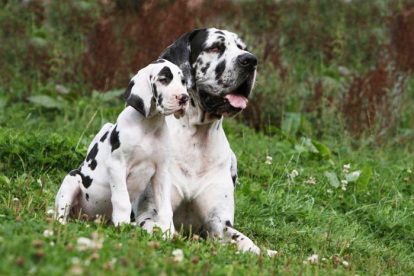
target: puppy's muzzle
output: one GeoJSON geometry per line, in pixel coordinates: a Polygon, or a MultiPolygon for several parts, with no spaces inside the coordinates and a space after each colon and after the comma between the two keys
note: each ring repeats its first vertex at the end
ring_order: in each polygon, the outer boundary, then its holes
{"type": "Polygon", "coordinates": [[[187,94],[182,93],[184,94],[178,95],[177,94],[176,98],[178,101],[179,105],[183,106],[184,105],[188,102],[189,98],[189,95],[187,94]]]}

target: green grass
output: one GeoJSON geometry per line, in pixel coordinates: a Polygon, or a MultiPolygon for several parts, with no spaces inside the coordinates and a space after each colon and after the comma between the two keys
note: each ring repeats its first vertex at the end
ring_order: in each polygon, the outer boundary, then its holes
{"type": "Polygon", "coordinates": [[[238,253],[232,245],[223,245],[218,242],[188,239],[180,236],[171,241],[164,241],[158,234],[152,237],[131,226],[127,226],[120,229],[94,222],[72,221],[64,227],[47,217],[47,210],[53,206],[54,196],[65,173],[79,164],[92,137],[105,121],[113,121],[123,105],[120,101],[107,100],[97,97],[69,101],[59,109],[47,109],[29,103],[5,104],[0,115],[0,222],[0,274],[5,275],[61,275],[67,272],[75,274],[81,271],[87,274],[202,274],[238,275],[243,274],[307,274],[336,275],[395,274],[406,275],[414,272],[414,173],[414,160],[411,146],[352,147],[347,136],[309,144],[309,140],[282,135],[268,137],[228,119],[225,125],[230,142],[239,160],[239,183],[236,189],[236,211],[235,226],[263,247],[278,250],[280,254],[273,258],[238,253]],[[340,180],[344,178],[343,164],[351,164],[351,170],[362,170],[362,174],[356,182],[349,182],[346,191],[333,187],[324,172],[334,172],[340,180]],[[102,248],[79,251],[76,244],[79,237],[92,238],[97,232],[103,239],[102,248]],[[171,252],[176,249],[184,250],[184,260],[176,263],[171,252]],[[319,256],[319,264],[303,264],[312,253],[319,256]],[[317,183],[313,186],[306,182],[312,175],[317,183]],[[53,230],[53,236],[44,237],[44,230],[53,230]],[[267,155],[273,158],[272,164],[265,164],[267,155]],[[288,176],[295,170],[300,174],[293,178],[288,176]],[[311,145],[318,145],[318,154],[311,145]]]}

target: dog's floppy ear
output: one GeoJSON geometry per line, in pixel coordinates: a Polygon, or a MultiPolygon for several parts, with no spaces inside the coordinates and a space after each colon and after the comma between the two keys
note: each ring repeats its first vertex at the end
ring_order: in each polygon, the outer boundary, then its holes
{"type": "Polygon", "coordinates": [[[125,93],[125,99],[127,104],[131,106],[141,113],[144,117],[148,117],[151,109],[151,105],[153,101],[153,94],[152,87],[149,74],[144,70],[140,70],[137,75],[132,78],[125,93]]]}
{"type": "MultiPolygon", "coordinates": [[[[190,32],[186,33],[164,50],[161,54],[159,58],[165,59],[177,65],[182,71],[186,79],[188,88],[191,88],[194,84],[194,77],[192,73],[192,67],[191,65],[194,61],[194,57],[198,56],[199,52],[198,49],[194,49],[194,40],[201,41],[206,38],[207,34],[207,29],[197,29],[190,32]]],[[[200,43],[196,43],[197,45],[200,43]]]]}

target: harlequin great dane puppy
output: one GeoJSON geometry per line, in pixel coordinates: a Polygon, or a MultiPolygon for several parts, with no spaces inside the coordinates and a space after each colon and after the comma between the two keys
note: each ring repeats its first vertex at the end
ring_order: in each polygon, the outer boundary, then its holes
{"type": "Polygon", "coordinates": [[[168,162],[170,138],[165,122],[165,116],[170,114],[181,115],[188,105],[189,98],[185,84],[185,79],[180,69],[170,62],[161,59],[139,71],[130,81],[126,94],[127,107],[121,112],[115,124],[106,123],[93,140],[89,147],[87,156],[80,168],[72,171],[66,176],[56,196],[57,218],[64,223],[70,213],[76,215],[80,212],[92,218],[100,214],[108,218],[112,218],[112,222],[117,225],[130,222],[131,208],[131,202],[142,193],[148,183],[152,183],[151,187],[154,191],[154,211],[158,215],[153,219],[163,231],[169,230],[174,231],[170,198],[170,184],[167,167],[168,162]]]}
{"type": "MultiPolygon", "coordinates": [[[[227,242],[236,242],[238,249],[242,251],[250,251],[258,254],[260,250],[251,240],[233,227],[234,219],[234,191],[237,175],[237,163],[236,158],[230,147],[222,126],[223,117],[233,116],[245,108],[255,81],[257,62],[256,57],[246,50],[245,44],[232,32],[212,28],[193,31],[185,34],[166,49],[160,57],[168,60],[178,65],[184,73],[191,100],[188,110],[182,118],[177,120],[167,116],[167,124],[174,138],[172,144],[170,174],[172,182],[172,206],[174,213],[174,226],[179,229],[183,226],[201,234],[217,237],[227,242]]],[[[153,215],[154,194],[150,186],[134,204],[138,224],[145,225],[153,215]]],[[[268,255],[273,255],[274,251],[267,250],[268,255]]]]}

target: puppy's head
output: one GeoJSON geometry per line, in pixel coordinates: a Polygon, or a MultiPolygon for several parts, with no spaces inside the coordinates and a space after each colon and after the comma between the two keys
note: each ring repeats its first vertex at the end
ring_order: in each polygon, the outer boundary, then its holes
{"type": "Polygon", "coordinates": [[[230,116],[235,114],[246,108],[249,96],[253,87],[255,80],[257,63],[257,59],[254,55],[247,51],[246,46],[236,34],[225,30],[221,30],[213,28],[198,30],[185,34],[165,50],[160,57],[167,59],[180,66],[184,73],[188,84],[196,93],[192,95],[195,100],[203,110],[212,114],[230,116]]]}
{"type": "Polygon", "coordinates": [[[189,96],[187,92],[186,83],[183,73],[176,65],[164,59],[160,59],[139,70],[138,72],[131,80],[125,94],[125,99],[128,105],[132,106],[144,116],[148,117],[153,114],[158,113],[166,115],[175,114],[177,117],[183,115],[188,104],[189,96]]]}

